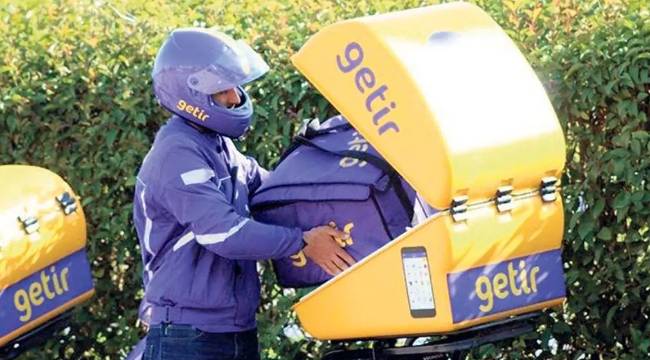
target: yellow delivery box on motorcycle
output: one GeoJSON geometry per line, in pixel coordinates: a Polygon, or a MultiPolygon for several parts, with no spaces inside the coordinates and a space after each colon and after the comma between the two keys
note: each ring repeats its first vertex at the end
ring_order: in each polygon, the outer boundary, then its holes
{"type": "Polygon", "coordinates": [[[400,336],[449,332],[563,303],[565,292],[561,247],[563,228],[562,201],[556,184],[564,166],[565,146],[562,130],[544,88],[515,44],[485,12],[470,3],[453,3],[349,20],[327,26],[312,37],[292,59],[299,71],[325,96],[430,205],[441,211],[301,299],[294,307],[303,326],[313,336],[324,339],[343,339],[400,336]]]}
{"type": "Polygon", "coordinates": [[[83,211],[74,193],[67,183],[54,173],[39,167],[19,165],[2,165],[0,171],[0,348],[61,314],[91,297],[94,292],[93,282],[85,251],[86,237],[86,224],[83,211]]]}

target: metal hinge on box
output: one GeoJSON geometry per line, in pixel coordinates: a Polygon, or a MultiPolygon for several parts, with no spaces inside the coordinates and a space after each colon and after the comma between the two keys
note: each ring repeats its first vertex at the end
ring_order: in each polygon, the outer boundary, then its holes
{"type": "MultiPolygon", "coordinates": [[[[513,194],[514,187],[510,185],[499,186],[496,192],[495,197],[493,200],[499,213],[503,213],[511,211],[514,207],[513,194]]],[[[452,199],[450,210],[454,222],[460,222],[468,220],[468,207],[482,204],[485,202],[468,204],[468,196],[464,195],[462,196],[457,196],[452,199]]],[[[552,176],[542,178],[539,190],[540,195],[542,198],[543,202],[554,202],[557,198],[557,178],[552,176]]]]}
{"type": "Polygon", "coordinates": [[[55,198],[58,201],[62,208],[65,215],[69,215],[72,213],[76,211],[77,207],[75,198],[71,196],[68,192],[65,192],[55,198]]]}
{"type": "Polygon", "coordinates": [[[557,179],[558,178],[550,176],[542,178],[540,188],[540,194],[544,202],[551,202],[555,201],[557,197],[556,193],[556,189],[557,179]]]}
{"type": "Polygon", "coordinates": [[[465,195],[461,196],[453,197],[450,212],[454,221],[457,222],[465,221],[467,218],[467,208],[468,196],[465,195]]]}
{"type": "Polygon", "coordinates": [[[32,216],[18,216],[18,220],[22,223],[23,227],[24,230],[27,235],[32,234],[38,231],[40,227],[39,222],[38,224],[38,219],[32,216]]]}
{"type": "Polygon", "coordinates": [[[499,213],[502,213],[513,210],[514,205],[512,201],[512,195],[513,187],[509,185],[505,186],[502,186],[497,189],[495,201],[497,209],[499,213]]]}

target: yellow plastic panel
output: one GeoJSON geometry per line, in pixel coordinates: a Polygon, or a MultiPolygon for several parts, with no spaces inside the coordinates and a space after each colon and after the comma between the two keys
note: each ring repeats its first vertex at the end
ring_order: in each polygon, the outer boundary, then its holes
{"type": "Polygon", "coordinates": [[[55,198],[65,192],[76,198],[74,193],[67,183],[51,171],[38,167],[18,165],[2,165],[0,169],[0,224],[0,281],[0,290],[45,267],[83,248],[86,242],[86,225],[84,213],[78,200],[76,202],[77,210],[69,215],[64,215],[60,204],[55,198]],[[18,216],[32,216],[38,220],[39,230],[31,234],[26,233],[22,223],[18,220],[18,216]]]}
{"type": "Polygon", "coordinates": [[[294,308],[303,327],[313,336],[320,339],[344,339],[400,336],[449,332],[494,320],[559,304],[564,300],[564,284],[560,251],[563,228],[563,212],[561,198],[552,203],[543,203],[539,196],[516,199],[513,212],[499,214],[494,206],[488,205],[471,210],[471,215],[466,222],[454,223],[447,212],[439,213],[422,224],[406,233],[303,298],[294,308]],[[403,248],[426,248],[435,305],[435,316],[415,318],[410,309],[402,256],[403,248]]]}
{"type": "Polygon", "coordinates": [[[447,208],[455,195],[469,195],[471,203],[493,196],[498,186],[511,185],[516,189],[536,189],[543,176],[559,176],[564,165],[565,147],[562,131],[555,114],[543,88],[532,69],[515,45],[491,18],[476,6],[465,3],[453,3],[349,20],[328,26],[312,37],[292,59],[298,69],[362,134],[413,187],[435,208],[447,208]]]}

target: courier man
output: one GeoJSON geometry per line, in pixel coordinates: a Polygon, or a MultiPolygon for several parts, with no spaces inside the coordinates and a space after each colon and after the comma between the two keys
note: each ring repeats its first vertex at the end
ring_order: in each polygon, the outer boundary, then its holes
{"type": "Polygon", "coordinates": [[[174,114],[160,130],[138,173],[134,197],[134,221],[142,251],[145,295],[141,309],[141,319],[150,325],[143,359],[259,359],[255,314],[259,300],[260,285],[255,260],[287,257],[300,251],[332,275],[349,267],[355,261],[335,242],[334,237],[346,237],[345,233],[328,226],[317,227],[305,232],[297,228],[288,228],[256,222],[249,217],[248,198],[268,173],[253,159],[242,155],[235,147],[232,140],[242,136],[249,127],[253,110],[251,100],[242,86],[268,72],[268,66],[260,56],[246,44],[214,30],[195,28],[174,30],[159,49],[152,72],[154,92],[159,104],[174,114]]]}

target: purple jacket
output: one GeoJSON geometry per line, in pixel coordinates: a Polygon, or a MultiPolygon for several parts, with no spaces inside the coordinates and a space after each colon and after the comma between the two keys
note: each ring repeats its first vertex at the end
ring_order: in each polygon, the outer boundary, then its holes
{"type": "Polygon", "coordinates": [[[201,132],[179,117],[174,116],[159,130],[151,149],[145,158],[137,177],[134,199],[134,221],[141,248],[144,267],[143,278],[145,293],[140,316],[146,323],[155,324],[167,321],[179,324],[191,324],[204,331],[215,332],[245,331],[255,327],[255,313],[259,303],[260,287],[255,260],[284,258],[297,252],[302,248],[302,230],[266,224],[249,219],[248,197],[260,184],[266,173],[254,160],[239,153],[230,139],[209,131],[201,132]]]}

